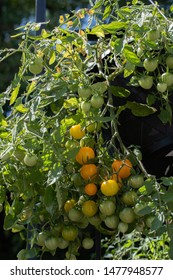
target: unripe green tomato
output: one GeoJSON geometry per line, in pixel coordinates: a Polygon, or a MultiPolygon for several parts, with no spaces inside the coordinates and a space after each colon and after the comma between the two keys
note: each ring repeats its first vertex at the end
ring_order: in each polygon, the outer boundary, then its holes
{"type": "Polygon", "coordinates": [[[37,156],[35,155],[26,154],[23,160],[26,165],[30,167],[32,167],[36,165],[37,164],[37,160],[38,160],[37,156]]]}
{"type": "Polygon", "coordinates": [[[129,227],[127,223],[121,222],[118,224],[118,231],[122,233],[123,233],[127,232],[128,228],[129,227]]]}
{"type": "Polygon", "coordinates": [[[134,207],[134,213],[138,216],[142,217],[144,215],[139,212],[148,206],[147,205],[145,202],[139,202],[141,203],[137,203],[134,207]]]}
{"type": "Polygon", "coordinates": [[[81,98],[86,99],[90,97],[92,93],[90,88],[88,87],[79,87],[78,89],[78,93],[81,98]]]}
{"type": "Polygon", "coordinates": [[[133,187],[133,188],[137,189],[143,186],[144,182],[144,178],[142,174],[138,174],[140,175],[133,175],[129,178],[128,182],[129,186],[133,187]]]}
{"type": "Polygon", "coordinates": [[[145,223],[149,229],[150,228],[151,228],[153,222],[155,218],[155,216],[151,215],[149,216],[145,219],[145,223]]]}
{"type": "Polygon", "coordinates": [[[41,73],[43,69],[43,59],[39,57],[37,57],[29,66],[29,70],[32,74],[37,75],[41,73]]]}
{"type": "Polygon", "coordinates": [[[94,240],[91,238],[87,237],[83,239],[82,244],[83,248],[87,250],[91,249],[94,245],[94,240]]]}
{"type": "Polygon", "coordinates": [[[58,246],[58,241],[56,237],[52,236],[53,237],[49,237],[45,240],[45,244],[46,248],[52,251],[52,250],[56,250],[58,246]]]}
{"type": "Polygon", "coordinates": [[[91,107],[91,103],[88,101],[83,101],[81,104],[81,108],[84,113],[88,113],[89,112],[91,107]]]}
{"type": "Polygon", "coordinates": [[[99,206],[99,209],[102,214],[106,216],[110,216],[110,215],[114,214],[115,210],[116,210],[116,206],[115,202],[114,202],[111,200],[105,200],[101,202],[99,206]]]}
{"type": "Polygon", "coordinates": [[[119,217],[121,220],[123,222],[128,224],[133,222],[135,220],[136,216],[132,208],[127,207],[120,211],[119,216],[119,217]]]}
{"type": "Polygon", "coordinates": [[[168,72],[163,73],[161,76],[161,80],[162,78],[163,83],[166,83],[168,87],[169,86],[172,86],[173,84],[173,74],[168,72]]]}
{"type": "Polygon", "coordinates": [[[93,216],[88,218],[90,224],[96,226],[100,225],[102,221],[99,215],[97,214],[93,216]]]}
{"type": "Polygon", "coordinates": [[[137,197],[138,197],[136,192],[132,190],[124,193],[123,194],[121,198],[123,202],[124,203],[129,206],[131,206],[135,205],[135,203],[137,199],[137,197]]]}
{"type": "Polygon", "coordinates": [[[166,65],[171,69],[173,69],[173,56],[171,55],[169,55],[166,59],[166,65]]]}
{"type": "Polygon", "coordinates": [[[160,37],[160,31],[156,29],[152,29],[154,30],[150,30],[147,34],[147,37],[149,41],[157,41],[160,37]]]}
{"type": "Polygon", "coordinates": [[[82,217],[83,219],[83,215],[81,211],[75,208],[74,208],[70,209],[70,210],[68,214],[69,219],[74,222],[78,222],[81,221],[82,217]]]}
{"type": "Polygon", "coordinates": [[[153,85],[153,77],[151,76],[146,76],[148,75],[141,77],[138,82],[139,82],[139,84],[142,88],[146,89],[150,89],[153,85]]]}
{"type": "Polygon", "coordinates": [[[146,58],[144,61],[143,65],[145,69],[149,72],[153,72],[158,66],[158,59],[156,58],[152,59],[146,58]]]}
{"type": "Polygon", "coordinates": [[[57,238],[58,244],[58,248],[62,249],[62,250],[67,248],[69,245],[69,241],[65,240],[61,237],[59,237],[57,238]]]}
{"type": "Polygon", "coordinates": [[[105,224],[108,228],[113,229],[117,228],[118,226],[119,220],[118,216],[114,215],[110,215],[112,216],[107,216],[104,221],[105,224]]]}
{"type": "Polygon", "coordinates": [[[37,244],[40,246],[44,246],[45,245],[45,241],[48,237],[47,233],[45,232],[40,232],[37,237],[37,244]]]}
{"type": "Polygon", "coordinates": [[[157,83],[157,90],[162,93],[166,91],[167,89],[167,84],[165,83],[157,83]]]}
{"type": "Polygon", "coordinates": [[[91,105],[93,108],[97,108],[97,109],[101,108],[104,103],[104,98],[102,96],[95,94],[94,94],[91,99],[91,105]]]}

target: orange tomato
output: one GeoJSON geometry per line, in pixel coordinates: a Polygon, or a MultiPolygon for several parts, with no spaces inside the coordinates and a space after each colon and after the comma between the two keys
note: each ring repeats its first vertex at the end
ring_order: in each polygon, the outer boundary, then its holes
{"type": "Polygon", "coordinates": [[[70,135],[75,139],[80,139],[85,136],[85,130],[82,129],[80,124],[76,124],[78,125],[73,125],[70,129],[70,135]]]}
{"type": "Polygon", "coordinates": [[[127,159],[123,160],[114,160],[113,164],[112,165],[113,170],[119,174],[117,175],[121,178],[125,178],[129,177],[131,173],[132,163],[127,159]]]}
{"type": "Polygon", "coordinates": [[[86,164],[82,166],[80,170],[80,173],[83,179],[86,180],[94,178],[97,174],[97,166],[94,164],[86,164]]]}
{"type": "Polygon", "coordinates": [[[85,193],[90,196],[92,196],[96,194],[97,192],[97,187],[94,183],[91,183],[87,184],[84,188],[85,193]]]}
{"type": "Polygon", "coordinates": [[[95,158],[95,153],[93,149],[89,147],[84,147],[80,148],[80,149],[76,156],[76,161],[82,165],[88,162],[89,159],[91,159],[95,158]]]}

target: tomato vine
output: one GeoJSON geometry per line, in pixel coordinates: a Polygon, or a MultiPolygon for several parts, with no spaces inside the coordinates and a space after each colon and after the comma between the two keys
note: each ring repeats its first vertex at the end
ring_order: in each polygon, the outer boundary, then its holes
{"type": "Polygon", "coordinates": [[[131,114],[139,118],[155,114],[163,124],[172,124],[172,91],[173,87],[172,70],[172,19],[164,15],[156,5],[145,5],[138,0],[121,7],[117,1],[96,1],[95,5],[87,9],[82,9],[71,15],[60,16],[60,25],[51,30],[43,29],[40,35],[34,35],[40,25],[28,22],[14,37],[18,37],[20,42],[17,50],[1,51],[2,61],[17,51],[21,53],[21,65],[12,82],[4,93],[0,95],[1,108],[0,115],[0,157],[1,161],[0,182],[0,204],[5,214],[4,229],[25,235],[27,247],[18,254],[19,258],[25,259],[42,255],[48,251],[53,255],[60,250],[66,250],[65,259],[75,259],[82,245],[87,251],[94,246],[94,230],[100,231],[103,235],[116,237],[138,231],[144,236],[154,237],[167,234],[170,248],[170,258],[173,257],[172,239],[173,225],[172,217],[173,177],[156,178],[155,174],[149,174],[143,165],[141,149],[134,146],[126,147],[119,132],[119,118],[124,110],[130,110],[131,114]],[[140,92],[144,88],[144,98],[131,100],[133,87],[140,92]],[[124,78],[124,87],[114,84],[116,77],[124,78]],[[88,24],[86,28],[82,29],[84,19],[88,24]],[[8,103],[10,111],[5,110],[8,103]]]}

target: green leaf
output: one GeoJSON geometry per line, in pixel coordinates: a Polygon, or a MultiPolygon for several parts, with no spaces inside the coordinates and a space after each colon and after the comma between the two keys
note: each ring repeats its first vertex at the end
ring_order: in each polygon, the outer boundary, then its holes
{"type": "Polygon", "coordinates": [[[19,83],[12,92],[11,95],[10,101],[10,105],[12,105],[15,101],[18,95],[19,91],[21,85],[19,83]]]}
{"type": "Polygon", "coordinates": [[[104,11],[103,18],[103,20],[107,19],[110,15],[112,11],[112,6],[111,5],[107,5],[104,11]]]}
{"type": "Polygon", "coordinates": [[[38,254],[38,251],[39,249],[35,247],[36,248],[27,249],[23,249],[18,252],[17,257],[19,260],[29,260],[29,259],[31,260],[35,258],[38,254]]]}
{"type": "Polygon", "coordinates": [[[111,93],[112,94],[117,97],[122,98],[127,98],[131,93],[130,91],[125,88],[118,86],[111,86],[110,85],[109,90],[111,93]]]}
{"type": "Polygon", "coordinates": [[[146,215],[152,213],[153,209],[149,206],[147,206],[138,211],[139,214],[142,215],[146,215]]]}
{"type": "Polygon", "coordinates": [[[159,229],[161,226],[162,228],[163,221],[164,223],[164,218],[162,214],[163,213],[157,213],[155,218],[154,219],[152,223],[151,230],[151,231],[155,231],[159,229]]]}
{"type": "Polygon", "coordinates": [[[68,190],[64,188],[62,188],[62,187],[57,181],[56,183],[56,187],[55,192],[56,190],[56,196],[58,204],[58,207],[60,211],[64,205],[65,201],[67,201],[68,197],[68,190]]]}
{"type": "Polygon", "coordinates": [[[12,214],[8,214],[5,216],[4,223],[4,229],[7,230],[11,229],[15,224],[16,223],[18,219],[16,215],[12,214]]]}
{"type": "Polygon", "coordinates": [[[106,117],[102,117],[96,116],[98,117],[93,117],[93,120],[97,122],[109,122],[113,120],[114,118],[115,120],[115,115],[111,115],[113,116],[106,117]]]}
{"type": "Polygon", "coordinates": [[[126,46],[123,51],[123,53],[126,59],[130,62],[136,66],[141,66],[142,64],[138,56],[133,52],[131,48],[128,47],[130,46],[126,46]]]}
{"type": "Polygon", "coordinates": [[[169,108],[167,109],[168,108],[164,109],[162,107],[160,114],[158,116],[160,120],[161,120],[163,124],[170,123],[171,125],[172,115],[172,109],[170,110],[169,108]]]}
{"type": "Polygon", "coordinates": [[[110,34],[115,34],[116,32],[116,30],[123,29],[127,27],[128,26],[128,22],[114,21],[108,24],[105,24],[101,25],[103,30],[106,32],[110,34]]]}
{"type": "Polygon", "coordinates": [[[34,81],[32,81],[29,85],[27,89],[27,95],[28,95],[33,92],[36,88],[37,81],[36,83],[35,79],[34,81]]]}
{"type": "Polygon", "coordinates": [[[145,104],[134,102],[128,101],[126,104],[126,108],[130,109],[133,115],[139,117],[145,117],[155,113],[156,111],[157,110],[153,107],[151,107],[145,104]]]}
{"type": "Polygon", "coordinates": [[[61,176],[62,176],[63,168],[62,166],[57,163],[55,163],[53,167],[49,172],[48,175],[48,179],[47,181],[48,185],[52,185],[53,184],[57,181],[58,181],[61,176]]]}
{"type": "Polygon", "coordinates": [[[135,69],[135,65],[133,64],[129,61],[128,60],[125,66],[124,73],[124,78],[126,78],[130,76],[134,71],[135,69]]]}
{"type": "Polygon", "coordinates": [[[148,93],[147,98],[146,100],[148,105],[150,106],[154,104],[156,100],[156,98],[153,94],[149,94],[148,93]]]}
{"type": "Polygon", "coordinates": [[[24,113],[28,112],[29,108],[27,108],[22,104],[19,105],[14,108],[19,112],[22,113],[24,113]]]}
{"type": "Polygon", "coordinates": [[[71,98],[66,100],[65,99],[63,106],[65,109],[71,108],[72,109],[73,108],[74,109],[78,107],[78,99],[76,98],[71,98]]]}
{"type": "Polygon", "coordinates": [[[49,65],[51,65],[55,62],[56,58],[56,56],[55,51],[51,51],[51,53],[49,61],[49,65]]]}
{"type": "Polygon", "coordinates": [[[124,38],[119,38],[117,39],[111,43],[112,47],[113,47],[116,54],[120,54],[123,49],[124,45],[124,38]]]}
{"type": "Polygon", "coordinates": [[[170,177],[161,177],[162,183],[166,186],[173,186],[173,177],[172,176],[170,177]]]}
{"type": "Polygon", "coordinates": [[[99,37],[105,37],[105,34],[103,28],[102,30],[102,26],[98,25],[98,26],[93,27],[91,31],[88,32],[88,34],[95,35],[99,37]]]}
{"type": "Polygon", "coordinates": [[[54,212],[57,207],[56,194],[56,193],[52,186],[47,186],[45,192],[43,201],[47,211],[48,211],[52,216],[54,212]]]}

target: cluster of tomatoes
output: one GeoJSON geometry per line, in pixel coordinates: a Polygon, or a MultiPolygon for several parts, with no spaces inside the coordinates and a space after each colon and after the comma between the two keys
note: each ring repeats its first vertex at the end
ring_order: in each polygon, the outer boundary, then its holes
{"type": "MultiPolygon", "coordinates": [[[[128,158],[120,159],[115,159],[111,158],[108,168],[102,168],[98,158],[97,151],[93,146],[92,140],[90,145],[79,145],[75,156],[73,160],[74,164],[72,169],[69,169],[69,164],[67,167],[68,172],[71,173],[72,189],[71,194],[65,202],[63,206],[64,219],[63,224],[60,225],[56,231],[60,231],[60,238],[54,237],[54,240],[43,237],[45,246],[50,250],[55,249],[58,247],[62,249],[68,247],[71,242],[76,242],[80,240],[77,246],[81,246],[86,249],[91,249],[94,245],[94,237],[93,230],[94,228],[104,234],[112,235],[113,234],[123,233],[124,234],[136,226],[141,218],[140,211],[144,205],[140,204],[138,198],[138,190],[144,183],[144,178],[143,174],[135,174],[135,169],[131,162],[128,158]]],[[[86,132],[79,123],[70,127],[70,137],[77,143],[86,143],[83,141],[86,137],[86,132]]],[[[40,246],[42,244],[42,236],[38,236],[40,246]]]]}

